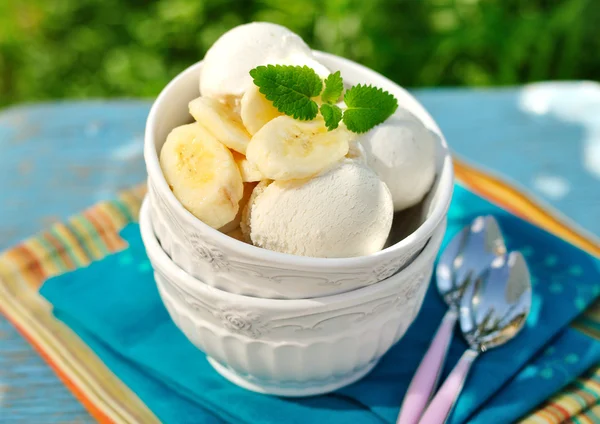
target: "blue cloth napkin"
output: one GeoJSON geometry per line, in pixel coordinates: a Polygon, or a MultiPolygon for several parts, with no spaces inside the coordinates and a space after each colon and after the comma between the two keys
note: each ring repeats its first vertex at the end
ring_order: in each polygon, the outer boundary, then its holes
{"type": "MultiPolygon", "coordinates": [[[[76,271],[48,280],[40,291],[53,305],[56,316],[73,329],[96,353],[154,412],[165,423],[233,422],[250,423],[308,422],[349,423],[393,423],[412,375],[424,353],[446,309],[432,284],[418,318],[400,342],[388,352],[374,370],[361,381],[329,395],[302,399],[287,399],[256,394],[237,387],[219,376],[207,362],[204,355],[193,346],[172,323],[159,298],[137,225],[133,224],[121,231],[130,248],[76,271]]],[[[600,262],[569,244],[515,217],[457,185],[449,215],[449,225],[444,244],[459,230],[477,215],[493,214],[499,221],[510,249],[518,249],[526,256],[533,279],[533,308],[522,333],[507,344],[482,355],[474,366],[451,419],[451,423],[505,423],[517,419],[600,360],[600,343],[567,325],[600,294],[600,262]]],[[[445,373],[449,372],[466,346],[457,333],[450,350],[445,373]]]]}

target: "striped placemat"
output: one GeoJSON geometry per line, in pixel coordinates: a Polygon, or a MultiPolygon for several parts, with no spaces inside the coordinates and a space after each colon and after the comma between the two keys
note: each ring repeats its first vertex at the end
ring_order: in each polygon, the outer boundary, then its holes
{"type": "MultiPolygon", "coordinates": [[[[65,384],[100,423],[151,423],[159,421],[145,404],[105,366],[87,346],[67,327],[52,315],[51,306],[37,293],[43,282],[50,277],[82,267],[111,253],[127,247],[117,233],[128,223],[135,221],[145,192],[145,187],[140,186],[123,193],[114,201],[100,203],[72,218],[68,222],[55,225],[47,231],[35,236],[0,254],[0,310],[16,327],[53,369],[65,384]]],[[[550,212],[526,195],[496,178],[480,171],[459,161],[455,161],[456,173],[461,183],[477,193],[593,254],[600,256],[600,245],[568,224],[560,217],[550,212]]],[[[589,371],[521,421],[525,423],[600,423],[600,365],[589,371]]],[[[596,302],[572,326],[600,340],[600,302],[596,302]]]]}

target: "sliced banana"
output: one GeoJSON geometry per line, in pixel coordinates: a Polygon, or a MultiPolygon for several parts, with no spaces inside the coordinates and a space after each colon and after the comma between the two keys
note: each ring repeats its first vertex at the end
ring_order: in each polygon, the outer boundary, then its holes
{"type": "Polygon", "coordinates": [[[267,100],[256,85],[249,86],[249,88],[241,98],[240,111],[242,121],[247,131],[253,135],[261,129],[266,123],[279,116],[284,115],[276,109],[269,100],[267,100]]]}
{"type": "Polygon", "coordinates": [[[233,157],[239,169],[244,183],[251,182],[256,182],[260,181],[264,178],[262,174],[258,169],[256,165],[248,160],[245,156],[237,152],[232,151],[233,157]]]}
{"type": "Polygon", "coordinates": [[[332,131],[328,131],[322,119],[318,118],[311,121],[299,121],[287,116],[280,116],[267,123],[254,135],[247,149],[246,156],[249,161],[255,163],[264,178],[275,180],[301,179],[313,176],[335,164],[347,154],[349,149],[349,143],[353,138],[352,133],[342,126],[332,131]]]}
{"type": "Polygon", "coordinates": [[[246,205],[248,202],[257,183],[253,182],[248,183],[244,183],[243,196],[240,200],[238,204],[239,208],[237,213],[234,219],[230,222],[219,228],[219,231],[229,235],[231,232],[240,227],[240,222],[242,218],[242,215],[246,205]]]}
{"type": "Polygon", "coordinates": [[[189,103],[189,110],[194,119],[204,127],[219,141],[229,148],[244,154],[251,137],[245,128],[240,117],[228,106],[216,100],[205,97],[199,97],[189,103]]]}
{"type": "Polygon", "coordinates": [[[183,206],[199,219],[213,228],[219,228],[233,220],[238,212],[239,208],[239,203],[244,191],[241,175],[230,151],[214,137],[202,126],[196,123],[176,127],[169,134],[160,154],[160,162],[163,173],[175,196],[183,206]]]}
{"type": "MultiPolygon", "coordinates": [[[[247,131],[252,135],[259,131],[266,123],[279,116],[283,115],[259,90],[258,86],[252,84],[244,93],[239,104],[239,108],[242,121],[247,131]]],[[[323,79],[329,75],[330,71],[316,60],[302,56],[294,60],[290,60],[291,64],[303,66],[305,65],[311,68],[323,79]]],[[[315,100],[318,104],[322,103],[319,95],[315,100]]]]}

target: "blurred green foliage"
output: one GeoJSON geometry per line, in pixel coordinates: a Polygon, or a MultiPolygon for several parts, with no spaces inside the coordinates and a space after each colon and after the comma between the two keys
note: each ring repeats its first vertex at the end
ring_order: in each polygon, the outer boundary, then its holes
{"type": "Polygon", "coordinates": [[[600,0],[238,0],[0,0],[0,105],[45,99],[120,96],[154,96],[176,74],[199,59],[219,35],[235,25],[254,20],[264,20],[283,24],[301,35],[312,47],[342,55],[372,67],[405,86],[472,85],[505,85],[545,79],[597,79],[600,75],[600,0]]]}

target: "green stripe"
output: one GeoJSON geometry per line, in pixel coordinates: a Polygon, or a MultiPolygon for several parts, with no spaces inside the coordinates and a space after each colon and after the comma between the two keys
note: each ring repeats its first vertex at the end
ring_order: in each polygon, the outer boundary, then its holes
{"type": "MultiPolygon", "coordinates": [[[[56,249],[49,240],[47,240],[44,234],[40,234],[42,235],[33,238],[30,242],[34,243],[37,242],[43,247],[44,251],[42,257],[50,259],[57,267],[60,272],[65,272],[66,268],[65,264],[61,259],[56,249]]],[[[40,262],[39,254],[36,254],[36,261],[40,262]]]]}
{"type": "MultiPolygon", "coordinates": [[[[592,405],[596,403],[600,399],[600,395],[591,388],[586,386],[585,383],[579,380],[575,380],[575,385],[579,390],[588,394],[593,398],[592,405]]],[[[578,398],[582,400],[582,406],[587,407],[591,404],[586,402],[585,398],[578,394],[574,393],[570,393],[569,396],[573,398],[573,399],[578,398]]]]}
{"type": "Polygon", "coordinates": [[[109,201],[109,205],[115,208],[121,215],[125,220],[126,222],[130,222],[134,220],[134,217],[132,212],[125,202],[120,200],[114,200],[110,202],[109,201]]]}
{"type": "MultiPolygon", "coordinates": [[[[578,416],[585,417],[594,423],[600,423],[600,411],[595,411],[591,409],[589,409],[584,412],[578,416]]],[[[580,423],[583,421],[579,421],[576,417],[576,420],[572,420],[575,422],[580,423]]],[[[594,405],[592,408],[597,406],[598,405],[594,405]]]]}
{"type": "MultiPolygon", "coordinates": [[[[591,404],[583,404],[584,407],[581,412],[580,412],[571,418],[571,422],[576,423],[584,423],[583,418],[587,418],[593,422],[596,423],[596,422],[600,423],[600,415],[598,415],[598,411],[594,412],[592,408],[597,408],[600,404],[600,394],[589,387],[585,387],[585,382],[578,380],[574,384],[581,390],[591,394],[595,399],[591,404]]],[[[584,399],[581,396],[574,393],[569,393],[568,396],[572,399],[584,399]]],[[[598,375],[591,375],[587,380],[594,380],[598,375]]],[[[587,421],[584,422],[587,424],[587,421]]]]}
{"type": "MultiPolygon", "coordinates": [[[[78,246],[82,249],[85,255],[90,261],[94,259],[94,255],[92,253],[89,249],[86,242],[85,242],[87,234],[82,234],[73,224],[70,219],[67,227],[71,233],[77,241],[78,246]]],[[[71,219],[75,221],[77,217],[71,219]]]]}
{"type": "MultiPolygon", "coordinates": [[[[105,243],[102,237],[98,232],[94,225],[86,218],[82,215],[80,215],[75,218],[76,222],[80,223],[87,231],[87,237],[83,243],[91,243],[101,251],[101,258],[111,253],[108,247],[105,243]]],[[[93,256],[94,260],[100,259],[93,256]]]]}
{"type": "MultiPolygon", "coordinates": [[[[582,411],[589,407],[590,403],[586,402],[585,398],[579,394],[574,392],[572,388],[565,393],[565,394],[569,399],[574,401],[578,403],[580,406],[582,411]]],[[[576,380],[575,384],[580,390],[586,392],[585,388],[580,386],[578,382],[576,380]]]]}
{"type": "MultiPolygon", "coordinates": [[[[72,261],[78,268],[79,268],[85,265],[81,262],[73,252],[72,242],[66,239],[57,231],[56,227],[51,227],[50,232],[65,248],[65,250],[72,261]]],[[[77,238],[70,229],[68,225],[64,225],[64,230],[71,234],[76,240],[77,238]]]]}

